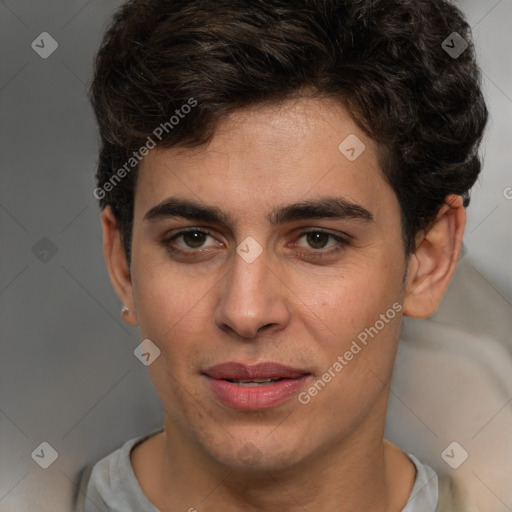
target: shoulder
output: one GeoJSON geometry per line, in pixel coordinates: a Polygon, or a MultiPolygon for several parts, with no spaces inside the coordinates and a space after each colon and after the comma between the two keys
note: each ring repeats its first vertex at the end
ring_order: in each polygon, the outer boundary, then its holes
{"type": "Polygon", "coordinates": [[[75,512],[97,512],[98,510],[112,512],[158,512],[144,494],[133,471],[130,461],[130,453],[133,448],[159,431],[154,432],[128,440],[119,448],[95,463],[92,467],[85,468],[82,473],[80,488],[75,512]]]}
{"type": "Polygon", "coordinates": [[[429,466],[420,462],[415,456],[408,454],[409,458],[412,460],[416,467],[417,471],[415,482],[408,501],[402,512],[469,512],[468,504],[464,500],[461,490],[454,480],[447,474],[438,477],[437,473],[429,466]]]}
{"type": "Polygon", "coordinates": [[[439,481],[436,472],[429,466],[420,462],[415,456],[408,454],[408,456],[414,464],[416,468],[416,476],[413,487],[406,505],[401,512],[438,512],[439,490],[439,481]]]}

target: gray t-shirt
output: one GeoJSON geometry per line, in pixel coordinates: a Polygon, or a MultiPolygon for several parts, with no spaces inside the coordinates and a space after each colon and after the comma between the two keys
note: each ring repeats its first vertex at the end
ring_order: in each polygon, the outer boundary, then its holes
{"type": "MultiPolygon", "coordinates": [[[[161,428],[148,434],[126,441],[121,447],[99,461],[89,470],[84,472],[80,491],[77,500],[76,512],[160,512],[148,499],[141,488],[132,468],[130,460],[130,452],[136,445],[162,430],[161,428]]],[[[409,457],[415,465],[417,470],[416,480],[407,503],[401,512],[436,512],[439,498],[438,477],[434,470],[428,466],[423,464],[415,457],[409,453],[409,457]]]]}

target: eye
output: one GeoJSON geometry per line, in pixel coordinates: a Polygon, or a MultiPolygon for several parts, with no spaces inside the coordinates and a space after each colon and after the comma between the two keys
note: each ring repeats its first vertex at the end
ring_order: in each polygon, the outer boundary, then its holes
{"type": "Polygon", "coordinates": [[[198,228],[190,228],[192,229],[183,230],[173,236],[168,238],[163,241],[164,244],[170,252],[194,252],[194,250],[202,248],[206,238],[213,238],[209,232],[198,228]],[[185,246],[178,246],[177,248],[170,243],[181,238],[185,244],[185,246]]]}
{"type": "MultiPolygon", "coordinates": [[[[324,255],[330,255],[343,249],[350,244],[348,237],[344,237],[321,230],[317,229],[303,232],[299,235],[298,240],[303,238],[306,242],[313,250],[300,251],[307,256],[314,257],[318,257],[324,255]],[[328,243],[329,239],[331,239],[335,242],[331,246],[332,248],[328,250],[324,250],[328,243]]],[[[299,248],[302,246],[294,245],[299,248]]]]}

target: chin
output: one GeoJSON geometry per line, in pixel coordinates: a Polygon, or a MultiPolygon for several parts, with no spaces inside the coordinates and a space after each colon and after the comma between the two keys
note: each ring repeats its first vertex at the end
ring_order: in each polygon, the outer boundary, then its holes
{"type": "Polygon", "coordinates": [[[216,461],[236,471],[265,472],[283,471],[291,468],[297,464],[306,456],[304,443],[298,439],[295,443],[291,437],[285,435],[281,438],[270,438],[268,432],[261,435],[255,435],[237,436],[236,440],[232,438],[226,439],[224,443],[220,443],[213,447],[204,447],[216,461]]]}

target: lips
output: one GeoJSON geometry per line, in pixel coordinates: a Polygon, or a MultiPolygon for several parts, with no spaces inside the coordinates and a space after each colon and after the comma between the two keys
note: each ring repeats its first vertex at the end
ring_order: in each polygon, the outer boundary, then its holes
{"type": "Polygon", "coordinates": [[[307,371],[283,365],[278,363],[266,362],[259,363],[255,365],[246,365],[242,363],[232,362],[227,362],[210,367],[203,372],[213,379],[236,380],[245,380],[250,381],[254,379],[270,379],[274,380],[286,378],[287,379],[293,379],[308,374],[307,371]]]}
{"type": "Polygon", "coordinates": [[[223,404],[233,409],[254,410],[268,409],[277,406],[299,392],[300,388],[304,386],[310,373],[304,370],[290,367],[277,363],[265,362],[254,365],[247,365],[235,362],[227,362],[207,368],[203,373],[207,380],[214,397],[223,404]]]}

